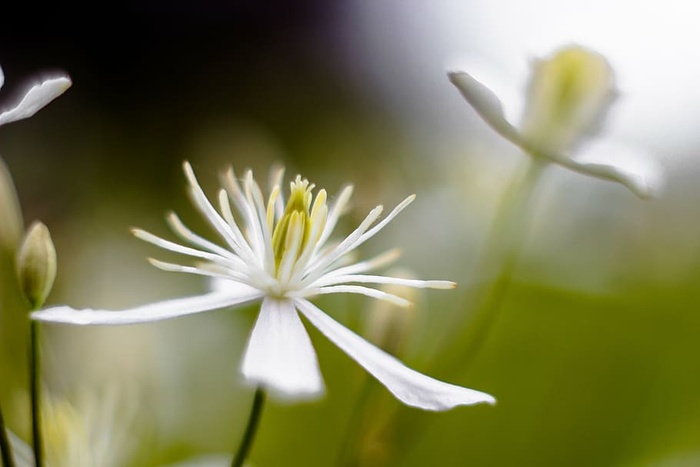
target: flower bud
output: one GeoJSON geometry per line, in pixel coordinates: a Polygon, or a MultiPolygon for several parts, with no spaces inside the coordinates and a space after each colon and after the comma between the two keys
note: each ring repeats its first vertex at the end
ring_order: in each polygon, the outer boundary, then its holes
{"type": "Polygon", "coordinates": [[[4,162],[0,159],[0,249],[5,249],[14,253],[18,246],[22,234],[23,226],[23,221],[21,211],[16,192],[11,176],[4,162]]]}
{"type": "Polygon", "coordinates": [[[528,100],[521,127],[521,131],[528,141],[543,150],[552,153],[565,153],[584,136],[594,131],[607,110],[615,94],[614,87],[614,73],[608,62],[602,55],[579,46],[572,45],[556,52],[550,57],[534,61],[527,96],[528,100]]]}
{"type": "Polygon", "coordinates": [[[56,274],[57,265],[55,249],[48,229],[43,223],[35,221],[28,230],[17,254],[17,272],[21,290],[33,309],[41,308],[52,288],[56,274]]]}

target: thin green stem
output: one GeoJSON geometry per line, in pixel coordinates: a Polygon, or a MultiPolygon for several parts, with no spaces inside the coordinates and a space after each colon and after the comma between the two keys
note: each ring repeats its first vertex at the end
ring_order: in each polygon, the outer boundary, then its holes
{"type": "Polygon", "coordinates": [[[9,440],[2,413],[0,408],[0,453],[4,467],[14,467],[15,465],[11,446],[9,440]]]}
{"type": "Polygon", "coordinates": [[[43,440],[41,432],[42,421],[41,412],[41,367],[39,337],[39,323],[36,321],[30,321],[30,346],[29,351],[31,407],[32,423],[32,435],[35,464],[38,467],[43,467],[44,463],[43,454],[43,440]]]}
{"type": "MultiPolygon", "coordinates": [[[[466,300],[474,306],[472,313],[461,315],[449,328],[457,330],[445,339],[446,345],[442,346],[432,366],[436,375],[463,375],[469,370],[484,346],[493,329],[512,281],[512,275],[517,263],[526,231],[528,217],[533,196],[538,183],[548,163],[538,158],[528,157],[526,167],[512,183],[505,194],[492,225],[488,244],[477,269],[491,273],[494,280],[466,300]]],[[[400,444],[398,452],[407,452],[420,432],[428,427],[431,418],[405,410],[399,410],[388,425],[389,429],[395,427],[401,429],[401,435],[394,442],[400,444]]]]}
{"type": "Polygon", "coordinates": [[[458,371],[463,374],[473,363],[489,336],[498,317],[501,306],[507,294],[526,233],[531,202],[536,188],[547,163],[535,158],[527,158],[528,164],[520,176],[516,178],[506,193],[495,218],[485,253],[477,270],[490,272],[495,279],[484,289],[480,289],[469,301],[476,307],[467,315],[467,322],[456,323],[450,328],[459,330],[448,341],[447,351],[443,348],[441,361],[446,362],[444,371],[451,374],[458,371]],[[450,355],[449,361],[443,358],[450,355]]]}
{"type": "Polygon", "coordinates": [[[360,392],[355,404],[348,423],[342,445],[339,453],[338,462],[338,467],[349,466],[359,465],[357,449],[359,437],[365,422],[366,412],[375,384],[365,375],[360,392]]]}
{"type": "Polygon", "coordinates": [[[263,408],[266,397],[264,389],[259,385],[255,393],[251,410],[245,432],[242,440],[234,456],[232,463],[232,467],[239,467],[243,466],[244,462],[248,455],[252,446],[262,413],[263,408]]]}

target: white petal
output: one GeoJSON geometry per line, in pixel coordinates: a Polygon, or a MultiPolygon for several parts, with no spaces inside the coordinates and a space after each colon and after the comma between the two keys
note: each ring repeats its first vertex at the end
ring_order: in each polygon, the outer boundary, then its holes
{"type": "Polygon", "coordinates": [[[332,285],[323,287],[311,288],[305,288],[297,292],[289,292],[288,295],[294,298],[303,298],[312,297],[317,295],[343,293],[350,293],[364,295],[373,298],[387,301],[401,307],[411,307],[411,302],[399,296],[369,287],[354,285],[332,285]]]}
{"type": "Polygon", "coordinates": [[[203,295],[162,301],[121,311],[84,309],[78,310],[65,306],[50,308],[31,313],[31,319],[46,322],[85,325],[115,325],[132,324],[157,321],[208,311],[226,308],[253,301],[261,297],[261,293],[257,289],[249,288],[239,290],[238,294],[228,293],[211,293],[203,295]]]}
{"type": "Polygon", "coordinates": [[[262,303],[260,312],[248,344],[242,367],[242,373],[249,380],[264,385],[279,396],[291,398],[307,398],[319,395],[324,391],[324,385],[313,346],[292,301],[267,298],[262,303]]]}
{"type": "Polygon", "coordinates": [[[353,251],[380,231],[408,206],[415,200],[416,195],[410,195],[400,203],[383,219],[369,230],[369,226],[380,216],[383,206],[378,206],[370,212],[362,223],[334,249],[329,252],[326,256],[319,257],[319,260],[308,266],[306,278],[304,279],[309,283],[314,281],[320,277],[326,272],[326,268],[342,257],[353,251]]]}
{"type": "Polygon", "coordinates": [[[0,88],[4,85],[5,77],[4,78],[4,73],[1,67],[0,68],[0,88]]]}
{"type": "Polygon", "coordinates": [[[362,273],[386,266],[397,260],[401,255],[401,249],[395,248],[367,260],[353,263],[348,266],[338,268],[328,272],[323,276],[324,278],[337,277],[335,276],[362,273]]]}
{"type": "Polygon", "coordinates": [[[300,312],[325,335],[342,350],[355,360],[377,379],[402,402],[408,405],[426,410],[441,411],[461,405],[484,403],[494,404],[495,400],[491,395],[478,391],[439,381],[408,368],[397,359],[366,341],[359,336],[343,326],[308,301],[299,299],[295,301],[300,312]]]}
{"type": "Polygon", "coordinates": [[[210,224],[233,250],[238,252],[240,245],[232,228],[225,219],[223,219],[212,205],[199,184],[191,166],[186,160],[183,164],[183,169],[189,184],[189,192],[196,207],[204,217],[208,220],[210,224]]]}
{"type": "Polygon", "coordinates": [[[307,269],[306,281],[312,281],[321,276],[326,268],[337,261],[353,249],[353,246],[379,217],[383,210],[383,206],[380,205],[371,210],[370,212],[355,230],[349,235],[339,244],[330,250],[312,260],[307,269]]]}
{"type": "Polygon", "coordinates": [[[572,159],[557,158],[555,162],[575,171],[596,177],[617,182],[628,188],[643,200],[657,195],[663,190],[665,182],[664,170],[655,158],[631,147],[608,140],[595,140],[583,146],[572,159]]]}
{"type": "Polygon", "coordinates": [[[0,114],[0,125],[27,118],[32,116],[38,111],[63,93],[71,86],[71,80],[67,77],[58,77],[49,79],[30,88],[19,103],[15,107],[0,114]]]}
{"type": "Polygon", "coordinates": [[[317,245],[317,249],[322,247],[331,235],[339,219],[344,213],[346,209],[353,192],[353,186],[349,185],[343,188],[336,197],[335,201],[329,211],[324,230],[319,239],[317,245]]]}
{"type": "Polygon", "coordinates": [[[311,287],[323,287],[333,285],[348,283],[361,283],[384,284],[389,284],[417,288],[448,289],[452,289],[456,287],[455,282],[440,280],[421,280],[391,277],[387,276],[352,274],[346,275],[326,275],[308,286],[311,287]]]}
{"type": "Polygon", "coordinates": [[[510,141],[519,144],[521,137],[519,132],[505,117],[502,103],[495,93],[480,82],[467,72],[461,71],[449,71],[448,76],[449,80],[456,86],[460,93],[489,126],[501,135],[510,141]]]}

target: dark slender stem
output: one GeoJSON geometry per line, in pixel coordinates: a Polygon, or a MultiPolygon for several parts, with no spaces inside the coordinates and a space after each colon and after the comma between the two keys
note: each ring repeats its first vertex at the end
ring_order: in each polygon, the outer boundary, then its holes
{"type": "Polygon", "coordinates": [[[41,427],[42,423],[41,416],[41,368],[39,338],[39,323],[36,321],[30,321],[30,347],[29,351],[30,355],[29,359],[31,404],[33,449],[36,467],[43,467],[44,463],[43,458],[43,441],[41,433],[41,427]]]}
{"type": "Polygon", "coordinates": [[[4,467],[14,467],[15,465],[12,453],[12,449],[10,444],[1,409],[0,410],[0,453],[4,467]]]}
{"type": "Polygon", "coordinates": [[[252,446],[262,413],[263,408],[266,396],[264,389],[259,386],[256,390],[253,401],[253,403],[246,428],[243,438],[233,459],[232,463],[232,467],[241,467],[247,457],[252,446]]]}

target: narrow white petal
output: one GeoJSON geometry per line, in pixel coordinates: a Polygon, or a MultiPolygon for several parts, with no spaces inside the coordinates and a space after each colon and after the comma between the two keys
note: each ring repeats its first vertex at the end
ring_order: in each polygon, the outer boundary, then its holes
{"type": "Polygon", "coordinates": [[[338,220],[343,214],[352,195],[353,189],[353,185],[348,185],[343,188],[337,196],[335,201],[329,211],[324,230],[317,244],[317,249],[322,247],[331,235],[336,225],[338,220]]]}
{"type": "Polygon", "coordinates": [[[251,264],[255,264],[258,262],[254,253],[242,232],[238,226],[231,210],[228,193],[224,190],[219,191],[219,201],[221,210],[224,220],[228,223],[234,238],[235,242],[230,245],[234,252],[245,261],[251,264]]]}
{"type": "Polygon", "coordinates": [[[1,67],[0,68],[0,88],[4,85],[5,77],[4,78],[4,73],[1,67]]]}
{"type": "MultiPolygon", "coordinates": [[[[269,184],[268,186],[271,193],[276,190],[281,194],[281,186],[284,176],[285,172],[285,168],[283,166],[275,164],[270,171],[269,184]]],[[[282,196],[276,196],[273,204],[275,215],[276,213],[277,218],[281,218],[283,214],[284,210],[284,201],[282,196]]]]}
{"type": "Polygon", "coordinates": [[[353,274],[346,275],[324,276],[308,287],[322,287],[339,284],[348,283],[361,283],[384,284],[388,284],[419,288],[446,289],[451,289],[456,287],[455,283],[450,281],[434,280],[422,280],[399,278],[385,276],[353,274]]]}
{"type": "Polygon", "coordinates": [[[251,219],[247,226],[251,231],[251,243],[258,256],[262,258],[272,255],[271,231],[267,227],[267,214],[261,190],[253,177],[252,171],[248,170],[244,180],[244,190],[248,205],[252,210],[251,219]]]}
{"type": "Polygon", "coordinates": [[[665,182],[664,170],[655,158],[650,155],[629,146],[617,143],[610,140],[603,139],[590,142],[580,148],[572,159],[556,159],[557,163],[578,172],[613,181],[621,184],[629,189],[640,198],[645,199],[656,196],[663,190],[665,182]]]}
{"type": "Polygon", "coordinates": [[[326,268],[331,265],[340,258],[348,254],[375,235],[397,216],[401,212],[415,199],[415,195],[411,195],[405,199],[398,205],[383,219],[376,225],[369,230],[369,226],[380,216],[382,209],[381,205],[372,210],[358,228],[357,228],[334,249],[324,256],[320,256],[319,259],[308,267],[305,280],[311,282],[316,280],[326,273],[326,268]]]}
{"type": "Polygon", "coordinates": [[[366,341],[334,320],[307,300],[295,300],[296,305],[300,312],[330,340],[367,370],[401,401],[408,405],[426,410],[439,411],[450,409],[456,406],[483,403],[495,404],[495,400],[491,395],[478,391],[439,381],[408,368],[397,359],[366,341]]]}
{"type": "Polygon", "coordinates": [[[62,76],[46,80],[31,87],[26,93],[20,102],[14,107],[0,114],[0,125],[19,120],[31,117],[38,111],[67,90],[71,85],[70,78],[62,76]]]}
{"type": "Polygon", "coordinates": [[[161,238],[155,235],[140,229],[132,229],[132,234],[139,239],[147,242],[166,250],[197,258],[204,259],[225,266],[230,266],[235,268],[237,264],[241,264],[238,258],[231,259],[220,255],[187,247],[161,238]]]}
{"type": "Polygon", "coordinates": [[[398,259],[401,255],[401,250],[397,248],[389,250],[368,260],[353,263],[348,266],[338,268],[326,273],[323,277],[334,277],[342,275],[346,275],[363,273],[389,265],[398,259]]]}
{"type": "MultiPolygon", "coordinates": [[[[248,244],[252,249],[253,254],[265,261],[264,257],[264,239],[254,207],[248,200],[244,194],[237,180],[233,169],[231,167],[221,178],[221,183],[231,199],[235,204],[239,212],[243,217],[243,225],[248,228],[243,232],[249,240],[248,244]]],[[[227,221],[235,223],[232,216],[227,221]]]]}
{"type": "Polygon", "coordinates": [[[239,246],[230,226],[218,213],[204,193],[197,180],[191,165],[187,161],[183,165],[184,172],[189,183],[189,192],[195,205],[202,215],[208,220],[211,225],[227,243],[230,246],[235,250],[239,246]]]}
{"type": "Polygon", "coordinates": [[[196,234],[189,229],[173,211],[166,216],[166,221],[173,231],[182,239],[191,243],[200,248],[221,256],[229,258],[229,259],[236,258],[236,256],[224,248],[196,234]]]}
{"type": "Polygon", "coordinates": [[[370,227],[377,219],[381,214],[383,208],[381,205],[376,207],[369,213],[358,227],[338,245],[326,254],[319,256],[313,261],[309,265],[307,269],[307,276],[308,280],[314,280],[321,275],[325,269],[353,249],[353,246],[358,240],[370,227]]]}
{"type": "Polygon", "coordinates": [[[463,71],[449,71],[448,77],[452,84],[456,86],[460,93],[482,118],[491,127],[498,133],[510,141],[518,144],[521,138],[519,132],[505,117],[502,103],[495,93],[468,73],[463,71]]]}
{"type": "Polygon", "coordinates": [[[295,293],[288,293],[289,297],[300,298],[312,297],[316,295],[343,293],[350,293],[364,295],[373,298],[388,301],[400,307],[411,307],[411,302],[399,296],[368,287],[353,285],[333,285],[321,287],[313,288],[308,287],[295,293]]]}
{"type": "Polygon", "coordinates": [[[242,373],[249,380],[263,385],[280,396],[292,398],[307,398],[320,395],[324,390],[324,384],[319,369],[315,351],[308,335],[300,319],[292,301],[267,298],[263,301],[258,318],[249,340],[242,367],[242,373]]]}
{"type": "Polygon", "coordinates": [[[162,301],[121,311],[84,309],[78,310],[65,306],[50,308],[38,311],[31,314],[33,320],[48,322],[81,325],[115,325],[132,324],[157,321],[208,311],[232,307],[261,298],[261,293],[256,289],[248,288],[235,294],[229,293],[211,293],[203,295],[162,301]]]}
{"type": "Polygon", "coordinates": [[[148,261],[155,267],[164,271],[171,272],[179,272],[204,276],[214,278],[218,278],[239,281],[251,287],[256,287],[249,283],[250,275],[228,268],[220,267],[202,267],[186,266],[162,261],[152,258],[148,258],[148,261]]]}

